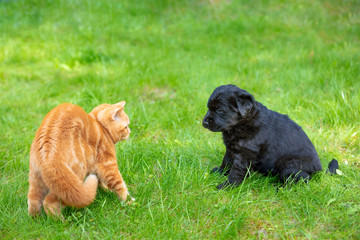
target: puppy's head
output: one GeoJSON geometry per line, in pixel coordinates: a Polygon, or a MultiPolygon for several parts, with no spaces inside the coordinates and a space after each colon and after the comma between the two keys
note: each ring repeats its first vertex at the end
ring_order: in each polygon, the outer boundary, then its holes
{"type": "Polygon", "coordinates": [[[255,105],[255,101],[252,95],[244,90],[241,89],[234,85],[224,85],[216,88],[210,97],[207,104],[208,110],[203,120],[203,126],[211,131],[216,132],[222,132],[228,130],[232,127],[236,125],[242,120],[246,120],[250,115],[255,105]]]}

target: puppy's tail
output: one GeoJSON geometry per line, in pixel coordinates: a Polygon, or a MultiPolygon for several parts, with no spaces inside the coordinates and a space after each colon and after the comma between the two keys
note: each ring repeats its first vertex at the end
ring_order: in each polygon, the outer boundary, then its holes
{"type": "Polygon", "coordinates": [[[336,174],[336,169],[339,169],[339,165],[337,160],[335,159],[334,159],[329,163],[328,167],[328,171],[326,172],[329,172],[331,174],[336,174]]]}

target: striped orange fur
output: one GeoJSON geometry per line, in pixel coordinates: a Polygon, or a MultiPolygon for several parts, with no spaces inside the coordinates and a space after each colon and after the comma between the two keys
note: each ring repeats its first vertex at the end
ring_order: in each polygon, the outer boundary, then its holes
{"type": "Polygon", "coordinates": [[[31,216],[37,216],[40,212],[43,204],[46,214],[61,216],[61,208],[67,205],[79,208],[89,205],[94,199],[97,191],[98,181],[104,186],[115,192],[122,201],[126,200],[129,195],[127,187],[118,169],[115,146],[118,141],[127,139],[130,133],[128,117],[124,111],[125,100],[114,105],[104,104],[97,106],[88,114],[79,106],[67,103],[57,106],[46,115],[36,133],[30,152],[29,190],[28,197],[28,211],[31,216]]]}

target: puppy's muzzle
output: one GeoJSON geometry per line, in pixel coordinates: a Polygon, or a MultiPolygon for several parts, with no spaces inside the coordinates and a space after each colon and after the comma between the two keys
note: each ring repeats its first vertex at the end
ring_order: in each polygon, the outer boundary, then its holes
{"type": "Polygon", "coordinates": [[[204,118],[202,124],[204,128],[209,128],[209,124],[208,120],[204,118]]]}
{"type": "Polygon", "coordinates": [[[207,112],[203,119],[202,123],[203,127],[208,129],[209,127],[209,111],[207,111],[207,112]]]}

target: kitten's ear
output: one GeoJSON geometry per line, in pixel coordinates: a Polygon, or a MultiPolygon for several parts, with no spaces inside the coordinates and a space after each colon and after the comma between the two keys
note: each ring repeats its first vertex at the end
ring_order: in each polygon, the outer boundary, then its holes
{"type": "Polygon", "coordinates": [[[118,103],[113,105],[114,106],[114,110],[112,112],[112,119],[118,121],[116,120],[120,120],[120,114],[122,110],[123,110],[126,103],[125,101],[122,101],[118,103]]]}
{"type": "Polygon", "coordinates": [[[123,109],[126,103],[126,101],[122,101],[113,105],[114,107],[115,105],[115,107],[123,109]]]}

